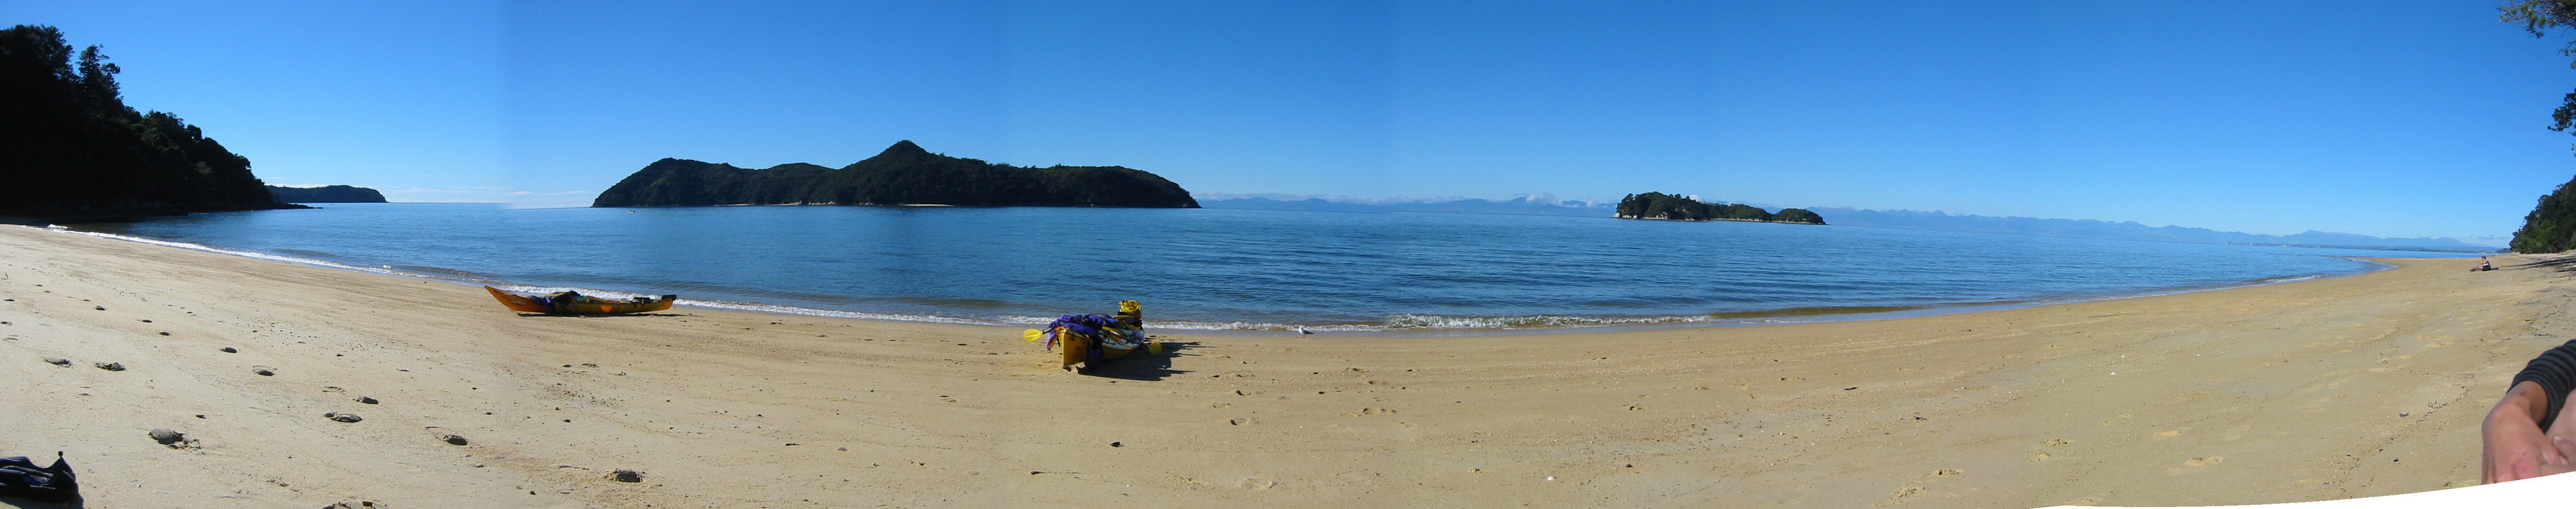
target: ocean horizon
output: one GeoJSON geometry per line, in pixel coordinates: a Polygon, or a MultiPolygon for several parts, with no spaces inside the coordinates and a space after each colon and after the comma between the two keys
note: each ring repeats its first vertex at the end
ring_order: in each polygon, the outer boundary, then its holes
{"type": "Polygon", "coordinates": [[[2182,243],[1838,226],[1421,212],[1365,213],[1221,209],[874,207],[821,206],[507,209],[491,204],[324,204],[321,209],[211,213],[131,222],[68,225],[70,231],[293,262],[532,292],[575,290],[603,296],[679,294],[683,306],[881,320],[998,325],[1037,325],[1062,314],[1107,313],[1122,299],[1142,300],[1155,328],[1241,333],[1492,334],[1584,328],[1679,327],[1885,318],[2174,293],[2358,274],[2385,267],[2360,258],[2466,257],[2474,254],[2182,243]]]}

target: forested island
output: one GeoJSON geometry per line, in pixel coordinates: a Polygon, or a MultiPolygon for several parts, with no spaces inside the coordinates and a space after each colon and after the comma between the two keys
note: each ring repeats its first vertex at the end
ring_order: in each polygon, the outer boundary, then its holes
{"type": "Polygon", "coordinates": [[[1197,208],[1199,204],[1185,189],[1153,173],[1117,166],[1060,166],[1026,168],[934,154],[907,140],[900,141],[875,156],[838,169],[797,162],[754,171],[723,164],[668,158],[654,162],[599,194],[592,207],[700,206],[780,204],[839,205],[1061,206],[1066,207],[1197,208]]]}
{"type": "Polygon", "coordinates": [[[121,71],[94,44],[75,54],[58,29],[49,26],[19,25],[0,32],[0,215],[67,221],[113,220],[201,212],[304,207],[279,202],[251,172],[249,160],[233,152],[174,114],[156,111],[143,114],[123,103],[114,76],[121,71]]]}
{"type": "Polygon", "coordinates": [[[1655,192],[1627,195],[1617,206],[1614,213],[1617,218],[1696,221],[1720,220],[1792,223],[1826,225],[1820,216],[1808,210],[1796,208],[1785,208],[1775,213],[1760,208],[1742,204],[1716,203],[1703,203],[1689,197],[1655,192]]]}
{"type": "Polygon", "coordinates": [[[265,186],[280,201],[290,203],[383,203],[388,202],[379,191],[369,188],[340,185],[331,185],[318,187],[295,187],[265,186]]]}

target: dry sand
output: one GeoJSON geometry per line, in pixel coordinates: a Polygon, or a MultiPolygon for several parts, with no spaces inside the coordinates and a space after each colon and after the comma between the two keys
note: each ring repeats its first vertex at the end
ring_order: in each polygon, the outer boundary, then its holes
{"type": "Polygon", "coordinates": [[[1770,326],[1455,338],[1235,337],[1156,331],[1182,348],[1170,356],[1122,360],[1101,377],[1066,373],[1013,328],[874,322],[680,308],[666,315],[587,318],[523,316],[502,309],[477,287],[281,263],[18,227],[0,227],[0,377],[13,385],[0,411],[0,455],[70,452],[91,507],[310,507],[363,499],[388,507],[1351,507],[1542,507],[2207,505],[2322,500],[2433,490],[2476,483],[2479,418],[2527,358],[2576,334],[2569,277],[2530,258],[2499,257],[2500,272],[2467,273],[2476,260],[2385,260],[2399,268],[2360,276],[2177,295],[1890,320],[1770,326]],[[182,431],[198,442],[169,448],[146,436],[154,427],[182,431]],[[615,469],[642,470],[641,483],[609,480],[615,469]],[[363,422],[332,422],[326,412],[356,412],[363,422]]]}

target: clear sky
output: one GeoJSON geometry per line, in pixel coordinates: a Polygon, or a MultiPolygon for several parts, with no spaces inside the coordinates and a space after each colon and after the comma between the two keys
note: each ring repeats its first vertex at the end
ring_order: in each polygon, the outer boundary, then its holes
{"type": "Polygon", "coordinates": [[[504,201],[526,206],[577,206],[630,172],[664,156],[759,167],[792,162],[844,166],[907,138],[935,152],[1022,165],[1121,165],[1156,172],[1195,192],[1506,198],[1528,192],[1599,201],[1651,190],[1775,206],[1932,210],[1971,214],[2123,220],[2271,234],[2324,230],[2393,237],[2446,236],[2499,245],[2539,197],[2576,174],[2570,136],[2542,129],[2576,79],[2556,40],[2535,39],[2497,20],[2494,0],[2435,2],[1472,2],[825,2],[769,4],[633,2],[152,2],[35,0],[0,3],[0,22],[59,26],[75,46],[98,44],[120,65],[128,104],[180,114],[241,154],[273,185],[348,184],[380,188],[396,201],[504,201]]]}

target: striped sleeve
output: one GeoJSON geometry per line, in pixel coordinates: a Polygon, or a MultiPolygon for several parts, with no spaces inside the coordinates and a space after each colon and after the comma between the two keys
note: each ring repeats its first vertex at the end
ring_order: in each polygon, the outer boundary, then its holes
{"type": "Polygon", "coordinates": [[[2542,386],[2548,402],[2548,411],[2539,423],[2542,430],[2546,431],[2560,413],[2571,390],[2576,390],[2576,339],[2544,352],[2527,364],[2525,369],[2517,374],[2510,386],[2529,380],[2542,386]]]}

